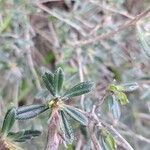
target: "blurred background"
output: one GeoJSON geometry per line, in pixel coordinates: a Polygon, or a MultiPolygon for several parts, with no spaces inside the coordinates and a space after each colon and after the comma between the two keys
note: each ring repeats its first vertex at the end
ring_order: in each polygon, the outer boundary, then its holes
{"type": "MultiPolygon", "coordinates": [[[[64,69],[66,80],[66,88],[81,81],[88,80],[93,80],[96,84],[96,88],[93,93],[89,94],[84,97],[75,99],[73,105],[81,108],[87,111],[91,111],[93,105],[98,105],[105,93],[109,84],[113,83],[120,84],[131,82],[136,82],[139,86],[138,90],[126,93],[130,102],[125,106],[121,106],[121,116],[119,122],[116,126],[117,129],[134,148],[136,150],[150,150],[150,57],[150,14],[148,8],[150,5],[150,0],[0,0],[0,126],[2,126],[2,122],[7,109],[14,105],[18,107],[25,105],[42,103],[45,99],[41,98],[40,94],[43,88],[43,83],[41,79],[42,67],[46,67],[53,72],[59,66],[64,69]]],[[[32,120],[19,122],[15,129],[33,128],[41,130],[43,132],[41,136],[34,139],[28,143],[23,143],[21,146],[28,150],[43,150],[47,139],[47,123],[48,117],[45,113],[32,120]]],[[[97,111],[105,121],[114,124],[116,123],[107,107],[107,102],[104,101],[97,111]]],[[[80,129],[79,125],[74,124],[73,128],[76,130],[76,140],[70,150],[75,148],[79,141],[81,135],[78,133],[80,129]]],[[[80,149],[89,150],[88,142],[84,144],[80,149]]],[[[117,149],[125,149],[121,147],[117,149]]]]}

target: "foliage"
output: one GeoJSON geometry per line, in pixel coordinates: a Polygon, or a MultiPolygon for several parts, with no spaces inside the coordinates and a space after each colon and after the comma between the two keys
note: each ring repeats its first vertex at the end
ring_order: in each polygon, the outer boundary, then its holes
{"type": "Polygon", "coordinates": [[[149,42],[150,38],[149,19],[149,15],[150,9],[148,0],[139,1],[133,0],[66,0],[54,1],[42,0],[0,0],[0,126],[2,127],[0,135],[0,149],[8,148],[11,149],[32,149],[41,150],[45,148],[46,150],[83,149],[94,149],[98,150],[103,149],[117,149],[130,150],[137,149],[149,150],[150,139],[149,125],[150,115],[149,117],[150,105],[149,99],[150,95],[150,76],[149,67],[150,59],[149,42]],[[20,142],[18,147],[17,142],[20,142]],[[36,136],[38,137],[31,139],[36,136]]]}
{"type": "Polygon", "coordinates": [[[0,134],[0,140],[1,146],[0,148],[4,150],[6,149],[13,150],[21,150],[21,148],[17,146],[17,145],[13,143],[16,142],[24,142],[28,140],[31,140],[32,137],[40,136],[41,132],[37,130],[27,130],[16,132],[11,132],[11,130],[15,122],[15,119],[17,114],[16,113],[16,109],[14,108],[12,108],[8,110],[6,114],[4,119],[2,128],[0,134]]]}

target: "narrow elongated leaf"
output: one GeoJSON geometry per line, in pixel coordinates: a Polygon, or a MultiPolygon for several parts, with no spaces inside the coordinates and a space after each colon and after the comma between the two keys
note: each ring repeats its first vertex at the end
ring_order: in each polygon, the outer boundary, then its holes
{"type": "Polygon", "coordinates": [[[76,85],[70,89],[66,91],[66,93],[62,96],[69,98],[81,95],[89,92],[93,89],[94,85],[94,83],[90,81],[85,81],[87,82],[82,82],[76,85]]]}
{"type": "Polygon", "coordinates": [[[65,113],[61,110],[60,112],[61,118],[61,125],[60,123],[61,127],[62,132],[63,131],[66,143],[69,144],[71,144],[73,142],[74,138],[73,130],[72,129],[71,124],[70,126],[68,119],[67,121],[67,117],[65,113]]]}
{"type": "Polygon", "coordinates": [[[21,131],[14,133],[15,132],[10,132],[8,135],[8,137],[12,139],[17,142],[26,142],[24,141],[29,140],[33,137],[39,136],[41,133],[40,131],[36,130],[24,130],[26,131],[21,131]]]}
{"type": "Polygon", "coordinates": [[[17,111],[16,115],[16,119],[20,120],[24,120],[36,117],[38,115],[41,113],[42,113],[48,109],[48,106],[46,105],[29,105],[31,106],[26,106],[18,108],[17,111]]]}
{"type": "Polygon", "coordinates": [[[104,140],[103,136],[101,139],[103,148],[105,150],[111,150],[109,146],[108,148],[108,146],[104,140]]]}
{"type": "Polygon", "coordinates": [[[8,137],[10,138],[8,139],[13,139],[15,142],[15,140],[20,138],[24,135],[24,131],[20,131],[18,132],[9,132],[8,137]]]}
{"type": "Polygon", "coordinates": [[[8,135],[8,137],[12,139],[17,142],[26,142],[24,141],[29,140],[33,137],[39,136],[41,133],[40,131],[36,130],[24,130],[26,131],[21,131],[14,133],[16,132],[10,132],[8,135]]]}
{"type": "Polygon", "coordinates": [[[119,104],[115,96],[116,95],[112,95],[111,97],[110,95],[108,101],[109,111],[112,112],[114,118],[118,120],[120,119],[121,113],[119,104]]]}
{"type": "Polygon", "coordinates": [[[63,85],[64,78],[64,74],[62,69],[60,68],[59,68],[55,71],[54,76],[54,83],[55,93],[56,95],[54,96],[58,96],[61,89],[63,85]]]}
{"type": "Polygon", "coordinates": [[[54,75],[53,74],[49,72],[45,72],[43,76],[42,77],[43,80],[46,87],[50,92],[53,96],[55,96],[54,83],[54,75]]]}
{"type": "Polygon", "coordinates": [[[38,130],[25,130],[24,135],[26,135],[34,137],[38,136],[42,133],[38,130]]]}
{"type": "Polygon", "coordinates": [[[105,150],[116,150],[117,149],[117,145],[114,138],[113,137],[111,133],[104,129],[102,131],[102,144],[105,150]]]}
{"type": "Polygon", "coordinates": [[[5,116],[2,128],[2,134],[6,136],[7,136],[7,135],[12,127],[15,121],[16,109],[14,108],[12,108],[8,110],[5,116]]]}
{"type": "Polygon", "coordinates": [[[81,123],[83,125],[87,125],[88,124],[88,120],[86,116],[81,112],[82,111],[74,107],[66,105],[64,105],[64,111],[68,113],[67,114],[77,121],[81,123]]]}

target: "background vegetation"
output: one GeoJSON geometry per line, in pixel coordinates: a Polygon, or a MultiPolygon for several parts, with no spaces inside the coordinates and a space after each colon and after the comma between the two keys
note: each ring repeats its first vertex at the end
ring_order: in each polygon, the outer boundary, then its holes
{"type": "MultiPolygon", "coordinates": [[[[46,99],[41,96],[44,86],[41,76],[44,66],[53,72],[58,67],[64,68],[65,76],[65,88],[69,88],[77,83],[88,80],[94,81],[96,85],[95,89],[91,93],[84,96],[72,98],[74,99],[68,102],[69,105],[75,106],[90,114],[96,115],[105,125],[112,134],[118,146],[119,150],[130,149],[127,147],[129,143],[135,150],[148,150],[150,147],[150,86],[150,47],[149,43],[150,39],[150,8],[147,8],[150,4],[148,0],[62,0],[0,0],[0,126],[2,126],[4,117],[8,109],[12,106],[19,107],[24,105],[37,104],[42,104],[46,99]],[[125,83],[132,83],[132,86],[128,86],[125,92],[128,98],[129,104],[116,106],[113,111],[107,96],[108,88],[111,84],[117,85],[125,83]]],[[[42,131],[42,135],[22,144],[21,147],[28,150],[39,150],[44,149],[47,141],[48,123],[49,114],[41,114],[36,118],[31,120],[23,121],[16,123],[12,130],[35,129],[42,131]]],[[[92,149],[96,149],[95,142],[100,143],[100,137],[94,124],[91,125],[90,130],[85,131],[79,123],[71,123],[75,133],[75,139],[72,145],[67,149],[85,150],[92,149]]],[[[62,144],[59,149],[66,149],[62,144]]]]}

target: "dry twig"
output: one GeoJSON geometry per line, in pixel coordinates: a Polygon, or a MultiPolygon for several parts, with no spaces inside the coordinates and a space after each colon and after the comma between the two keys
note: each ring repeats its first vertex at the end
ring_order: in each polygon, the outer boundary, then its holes
{"type": "Polygon", "coordinates": [[[134,25],[140,20],[146,16],[150,11],[150,8],[149,8],[143,12],[135,17],[135,18],[129,21],[128,21],[125,23],[121,25],[115,30],[112,31],[105,34],[100,35],[93,38],[88,39],[84,40],[82,40],[74,42],[70,42],[69,45],[74,47],[78,47],[90,44],[93,44],[101,40],[112,38],[115,34],[120,33],[120,31],[124,30],[128,28],[133,25],[134,25]]]}

